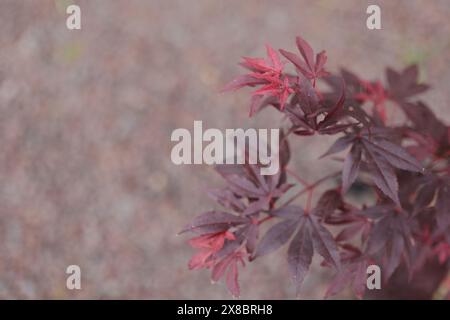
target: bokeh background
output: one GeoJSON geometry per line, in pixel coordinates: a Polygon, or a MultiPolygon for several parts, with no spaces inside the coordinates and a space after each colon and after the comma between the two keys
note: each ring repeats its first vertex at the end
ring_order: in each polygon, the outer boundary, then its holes
{"type": "MultiPolygon", "coordinates": [[[[450,71],[450,2],[446,0],[361,1],[357,0],[278,1],[236,0],[98,0],[94,1],[32,0],[0,0],[0,298],[144,298],[148,299],[231,298],[223,284],[211,285],[207,271],[188,271],[187,262],[193,252],[186,244],[187,237],[175,235],[180,228],[195,215],[215,205],[203,193],[208,186],[220,186],[220,181],[209,166],[174,166],[170,159],[170,134],[177,127],[192,129],[194,120],[203,120],[204,126],[218,128],[277,127],[280,123],[279,114],[269,111],[251,119],[247,118],[249,93],[244,90],[233,94],[218,94],[220,87],[240,72],[237,63],[241,56],[263,56],[265,43],[295,51],[295,35],[302,35],[317,50],[326,49],[329,57],[328,69],[335,72],[343,65],[367,79],[383,79],[385,65],[401,68],[410,63],[419,63],[422,79],[433,87],[422,98],[443,118],[450,122],[450,71]],[[80,5],[82,12],[82,31],[67,31],[65,7],[72,3],[80,5]],[[65,268],[75,263],[82,268],[82,291],[67,291],[65,268]],[[368,3],[381,5],[383,30],[369,31],[365,24],[368,3]]],[[[241,275],[242,298],[295,298],[288,276],[283,251],[249,264],[241,275]]],[[[337,165],[324,159],[320,166],[311,166],[331,141],[310,139],[295,142],[292,168],[311,181],[337,165]]],[[[301,298],[322,298],[330,273],[315,266],[306,281],[301,298]]],[[[352,298],[345,291],[340,298],[352,298]]]]}

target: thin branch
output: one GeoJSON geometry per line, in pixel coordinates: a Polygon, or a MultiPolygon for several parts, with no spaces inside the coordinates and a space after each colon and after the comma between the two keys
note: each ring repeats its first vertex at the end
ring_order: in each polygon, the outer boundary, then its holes
{"type": "Polygon", "coordinates": [[[283,207],[290,204],[293,201],[299,197],[312,189],[313,189],[325,181],[329,179],[337,176],[341,174],[341,171],[337,171],[337,172],[332,173],[323,177],[312,184],[299,191],[299,192],[292,197],[285,203],[281,206],[283,207]]]}

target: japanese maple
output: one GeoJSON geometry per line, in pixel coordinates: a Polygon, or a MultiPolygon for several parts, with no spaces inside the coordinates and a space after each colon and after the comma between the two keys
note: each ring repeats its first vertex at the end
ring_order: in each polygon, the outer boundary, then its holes
{"type": "Polygon", "coordinates": [[[358,298],[371,295],[366,288],[366,268],[373,263],[382,268],[384,297],[405,298],[430,298],[449,270],[450,260],[450,128],[437,117],[426,104],[416,98],[429,87],[419,82],[417,66],[410,66],[401,71],[386,70],[387,83],[364,80],[346,69],[332,75],[325,67],[327,59],[325,51],[316,54],[303,38],[297,37],[296,42],[299,54],[283,50],[276,51],[267,45],[267,59],[245,57],[240,65],[248,71],[229,83],[224,91],[253,87],[250,108],[250,117],[269,106],[273,107],[289,120],[280,138],[280,171],[274,176],[260,176],[259,165],[218,165],[215,170],[224,178],[224,188],[210,190],[209,196],[221,206],[221,210],[209,211],[198,216],[181,231],[199,234],[188,242],[197,250],[189,263],[191,269],[206,268],[212,270],[212,280],[217,281],[223,278],[231,294],[239,297],[238,272],[248,262],[256,261],[286,245],[287,249],[287,267],[298,293],[308,273],[314,254],[323,258],[322,266],[336,273],[325,294],[327,298],[350,286],[358,298]],[[342,169],[309,184],[288,167],[291,155],[288,139],[306,139],[311,135],[336,135],[335,142],[322,154],[316,155],[321,159],[345,151],[344,157],[340,159],[342,169]],[[357,205],[348,197],[356,182],[371,189],[376,198],[372,203],[357,205]],[[321,183],[340,176],[340,183],[322,194],[314,204],[312,195],[321,183]],[[396,108],[403,111],[406,120],[400,125],[390,123],[388,108],[396,108]],[[285,64],[291,64],[297,73],[291,75],[285,69],[285,64]],[[319,91],[317,81],[323,81],[330,89],[319,91]],[[261,234],[260,225],[271,224],[265,233],[261,234]],[[416,285],[408,289],[414,281],[424,283],[426,288],[416,285]],[[288,60],[280,60],[280,54],[288,60]]]}

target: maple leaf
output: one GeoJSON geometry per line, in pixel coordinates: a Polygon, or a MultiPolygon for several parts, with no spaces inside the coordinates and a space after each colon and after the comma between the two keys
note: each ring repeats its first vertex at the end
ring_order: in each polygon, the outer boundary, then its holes
{"type": "Polygon", "coordinates": [[[243,215],[250,215],[258,212],[262,210],[268,210],[273,203],[289,189],[293,186],[285,182],[284,174],[283,170],[279,170],[277,174],[268,176],[264,176],[260,175],[260,171],[258,165],[252,165],[246,164],[244,165],[229,165],[220,165],[216,166],[216,170],[224,177],[228,184],[228,189],[234,193],[239,198],[248,198],[248,204],[246,208],[243,212],[243,215]]]}
{"type": "Polygon", "coordinates": [[[324,66],[327,60],[327,57],[325,51],[322,51],[316,55],[314,59],[314,52],[310,45],[302,38],[299,35],[296,39],[297,47],[299,51],[303,58],[303,62],[296,54],[281,49],[279,50],[281,54],[294,64],[299,72],[303,74],[307,78],[312,80],[314,86],[317,79],[326,76],[330,74],[324,70],[324,66]]]}
{"type": "Polygon", "coordinates": [[[434,206],[436,224],[433,235],[435,237],[441,236],[447,232],[450,234],[450,178],[446,176],[444,177],[437,176],[433,174],[429,174],[423,178],[424,183],[420,187],[417,193],[417,196],[414,205],[414,212],[417,213],[427,208],[435,198],[435,202],[434,206]]]}
{"type": "Polygon", "coordinates": [[[426,134],[422,134],[415,130],[411,130],[408,128],[404,128],[403,131],[406,137],[411,138],[416,144],[411,144],[406,148],[408,152],[415,156],[418,160],[423,161],[427,160],[430,157],[440,157],[440,150],[446,150],[442,146],[438,144],[436,140],[432,137],[426,134]]]}
{"type": "Polygon", "coordinates": [[[257,241],[259,236],[259,225],[256,223],[251,223],[246,227],[245,231],[246,243],[245,245],[247,253],[251,255],[254,253],[257,245],[257,241]]]}
{"type": "Polygon", "coordinates": [[[225,241],[225,239],[232,240],[236,239],[232,233],[225,231],[226,232],[221,232],[201,235],[201,236],[193,238],[189,240],[189,244],[194,248],[200,249],[200,251],[192,257],[188,264],[189,268],[190,269],[209,268],[214,264],[214,260],[209,259],[216,253],[223,248],[225,241]]]}
{"type": "MultiPolygon", "coordinates": [[[[361,242],[363,243],[367,240],[371,225],[369,219],[354,208],[346,208],[346,204],[342,198],[342,193],[339,193],[339,198],[335,195],[334,205],[332,206],[333,203],[329,204],[327,214],[323,214],[322,216],[325,223],[336,226],[342,226],[341,230],[335,237],[336,242],[342,246],[345,241],[353,240],[359,233],[361,236],[361,242]]],[[[319,203],[317,207],[319,209],[319,203]]]]}
{"type": "Polygon", "coordinates": [[[266,47],[268,59],[244,57],[240,65],[251,71],[251,73],[239,76],[226,85],[221,92],[239,89],[246,86],[254,87],[260,85],[261,87],[252,93],[252,100],[250,112],[250,116],[261,109],[263,104],[265,105],[270,104],[278,107],[283,110],[290,94],[295,91],[291,88],[291,78],[283,73],[284,64],[280,60],[277,52],[267,44],[266,47]],[[271,97],[276,97],[276,102],[272,100],[264,100],[271,97]]]}
{"type": "Polygon", "coordinates": [[[450,178],[444,179],[446,180],[441,180],[437,194],[436,205],[437,217],[437,221],[438,227],[436,231],[439,232],[447,232],[447,234],[450,234],[450,178]]]}
{"type": "Polygon", "coordinates": [[[298,82],[296,92],[287,106],[284,111],[287,116],[291,121],[293,125],[292,129],[295,134],[310,135],[314,134],[317,124],[318,109],[320,108],[319,102],[319,98],[310,81],[300,74],[298,78],[298,82]]]}
{"type": "Polygon", "coordinates": [[[325,104],[333,104],[335,100],[341,96],[342,88],[342,79],[344,80],[345,86],[345,99],[343,107],[343,113],[347,116],[353,118],[366,127],[372,126],[373,122],[381,124],[385,122],[383,121],[379,123],[378,118],[382,118],[383,111],[384,107],[383,104],[387,97],[386,90],[379,84],[362,80],[357,76],[351,72],[345,69],[342,69],[339,76],[332,75],[324,78],[325,82],[332,88],[332,91],[323,94],[325,104]],[[364,101],[371,101],[380,106],[374,107],[374,117],[370,116],[361,106],[364,101]]]}
{"type": "Polygon", "coordinates": [[[309,225],[304,221],[300,225],[300,229],[295,236],[290,245],[288,249],[288,265],[289,271],[294,282],[296,286],[297,295],[311,264],[314,252],[314,246],[309,225]]]}
{"type": "Polygon", "coordinates": [[[398,195],[398,180],[396,176],[394,168],[390,165],[387,160],[378,154],[380,153],[376,153],[370,148],[365,148],[366,153],[365,154],[368,159],[368,167],[373,181],[381,191],[399,206],[400,206],[400,201],[398,195]]]}
{"type": "Polygon", "coordinates": [[[448,128],[443,122],[439,120],[430,108],[423,102],[420,101],[415,103],[404,102],[400,104],[401,108],[412,123],[411,129],[409,133],[410,137],[416,140],[419,144],[422,150],[424,150],[431,154],[436,153],[436,155],[441,156],[444,152],[450,148],[450,142],[448,138],[448,128]]]}
{"type": "Polygon", "coordinates": [[[383,138],[378,138],[370,139],[367,135],[361,139],[363,148],[364,148],[366,160],[370,159],[370,171],[375,184],[390,198],[400,206],[400,203],[397,195],[398,189],[398,184],[394,169],[395,168],[422,173],[424,172],[424,168],[413,156],[409,155],[405,149],[383,138]]]}
{"type": "MultiPolygon", "coordinates": [[[[285,106],[287,100],[290,94],[295,91],[291,88],[290,89],[290,84],[288,78],[284,77],[283,79],[275,78],[265,78],[269,83],[266,84],[261,88],[257,90],[253,93],[254,96],[258,96],[262,97],[267,96],[277,97],[280,105],[280,109],[283,110],[285,106]]],[[[252,109],[251,112],[255,112],[252,109]]]]}
{"type": "Polygon", "coordinates": [[[380,264],[384,265],[384,275],[387,280],[393,273],[400,264],[403,257],[408,264],[411,259],[409,254],[413,245],[413,232],[415,227],[408,213],[394,206],[388,206],[384,205],[378,208],[376,206],[371,208],[371,211],[363,210],[362,213],[372,218],[377,219],[369,235],[366,250],[366,255],[374,257],[381,256],[380,264]]]}
{"type": "Polygon", "coordinates": [[[329,133],[333,134],[344,130],[354,125],[355,124],[337,125],[337,123],[345,114],[344,110],[345,94],[345,83],[342,83],[341,95],[340,95],[339,99],[335,105],[331,109],[327,111],[326,115],[323,120],[319,122],[317,126],[319,133],[329,133]]]}
{"type": "Polygon", "coordinates": [[[336,269],[340,269],[340,261],[339,254],[337,248],[336,243],[331,233],[324,227],[316,215],[312,215],[307,216],[309,223],[311,227],[312,237],[314,246],[314,250],[326,260],[329,263],[333,265],[336,269]]]}
{"type": "Polygon", "coordinates": [[[208,211],[198,216],[189,224],[183,228],[184,229],[178,233],[181,234],[190,231],[200,233],[213,233],[225,231],[231,227],[246,223],[248,222],[248,219],[229,213],[221,211],[208,211]]]}
{"type": "Polygon", "coordinates": [[[221,189],[212,189],[208,191],[208,196],[225,208],[240,213],[244,212],[246,208],[246,204],[241,200],[243,199],[237,196],[228,188],[223,188],[221,189]]]}
{"type": "Polygon", "coordinates": [[[340,259],[337,247],[332,235],[320,222],[317,216],[313,215],[303,215],[299,220],[299,228],[288,249],[288,265],[291,276],[296,286],[297,295],[298,294],[306,274],[310,266],[315,251],[324,258],[326,262],[332,265],[339,270],[341,266],[340,259]]]}
{"type": "Polygon", "coordinates": [[[371,82],[362,80],[360,79],[361,85],[365,90],[362,92],[356,93],[354,97],[361,102],[365,102],[369,101],[373,103],[373,113],[378,115],[385,124],[387,119],[385,106],[385,102],[387,99],[387,95],[383,86],[380,81],[371,82]]]}
{"type": "Polygon", "coordinates": [[[355,107],[361,103],[354,97],[359,93],[361,93],[364,89],[362,85],[361,81],[358,76],[346,69],[341,69],[339,75],[331,75],[324,77],[324,81],[332,88],[332,92],[327,93],[323,94],[326,99],[335,100],[340,96],[342,87],[342,78],[344,81],[346,86],[345,95],[345,100],[355,107]]]}
{"type": "Polygon", "coordinates": [[[362,242],[365,242],[367,240],[370,229],[370,224],[368,220],[364,217],[358,216],[352,216],[353,221],[349,223],[346,227],[344,227],[336,237],[336,242],[343,242],[351,240],[358,234],[361,233],[362,242]]]}
{"type": "Polygon", "coordinates": [[[344,193],[347,192],[350,187],[356,179],[358,174],[361,161],[362,149],[360,144],[355,143],[352,147],[350,151],[347,155],[344,161],[343,169],[342,174],[342,190],[344,193]]]}
{"type": "Polygon", "coordinates": [[[338,101],[334,105],[328,106],[321,105],[317,94],[309,81],[305,79],[302,75],[299,75],[299,89],[292,99],[290,103],[284,111],[294,126],[290,129],[297,135],[312,135],[316,132],[320,134],[335,134],[343,131],[355,125],[354,123],[337,123],[347,114],[344,110],[345,94],[345,86],[342,82],[341,94],[338,101]],[[319,119],[323,114],[323,120],[319,119]]]}
{"type": "Polygon", "coordinates": [[[440,263],[443,264],[450,258],[450,244],[444,241],[443,241],[439,243],[433,248],[433,253],[437,255],[440,263]]]}
{"type": "Polygon", "coordinates": [[[319,107],[319,97],[316,91],[313,87],[310,81],[301,74],[298,77],[298,89],[291,102],[291,106],[297,105],[306,116],[313,114],[319,107]]]}
{"type": "Polygon", "coordinates": [[[348,148],[354,142],[355,138],[353,135],[345,135],[345,136],[338,138],[329,148],[324,154],[320,156],[320,158],[324,158],[325,157],[342,151],[348,148]]]}
{"type": "Polygon", "coordinates": [[[341,269],[336,275],[329,285],[325,294],[325,299],[334,295],[340,292],[348,286],[351,286],[352,290],[358,299],[362,299],[366,289],[366,272],[369,264],[367,260],[363,258],[361,251],[356,247],[349,245],[345,245],[341,254],[341,259],[343,263],[343,267],[341,269]]]}
{"type": "Polygon", "coordinates": [[[338,269],[340,268],[340,264],[339,255],[336,244],[331,234],[321,223],[317,214],[307,214],[301,207],[295,206],[286,206],[271,212],[272,215],[284,219],[284,220],[272,226],[262,238],[256,249],[253,259],[265,255],[278,249],[289,241],[294,233],[296,233],[289,245],[288,252],[288,263],[289,271],[297,289],[297,293],[300,288],[311,263],[314,252],[316,252],[320,255],[329,263],[338,269]]]}
{"type": "Polygon", "coordinates": [[[279,152],[279,157],[281,172],[282,172],[280,176],[279,183],[284,183],[286,178],[286,172],[285,170],[291,158],[291,153],[289,144],[287,139],[287,135],[285,134],[283,130],[280,130],[279,152]]]}
{"type": "Polygon", "coordinates": [[[253,87],[257,85],[263,85],[267,83],[267,81],[263,79],[257,78],[254,77],[248,74],[244,74],[246,75],[241,75],[234,79],[226,85],[225,86],[222,90],[222,92],[238,90],[239,89],[246,86],[249,86],[253,87]]]}
{"type": "Polygon", "coordinates": [[[237,251],[230,254],[217,263],[213,268],[211,274],[211,281],[215,282],[219,281],[226,273],[226,284],[228,289],[233,296],[238,298],[240,295],[240,289],[238,281],[238,263],[240,263],[244,268],[245,264],[243,257],[246,255],[241,251],[237,251]]]}
{"type": "Polygon", "coordinates": [[[389,85],[388,90],[389,97],[398,101],[403,101],[408,98],[415,95],[423,92],[429,89],[427,85],[418,83],[418,69],[417,65],[412,65],[399,72],[392,70],[394,69],[388,68],[386,70],[387,80],[389,85]]]}
{"type": "Polygon", "coordinates": [[[324,155],[329,155],[343,150],[353,143],[352,147],[344,162],[343,175],[343,192],[347,191],[356,178],[359,171],[360,165],[363,160],[362,155],[364,155],[365,161],[374,182],[387,197],[391,198],[397,205],[401,205],[398,196],[398,182],[394,168],[416,172],[424,172],[423,166],[403,148],[389,141],[385,131],[381,129],[373,128],[369,131],[365,130],[360,134],[351,134],[344,138],[338,139],[324,155]]]}
{"type": "Polygon", "coordinates": [[[271,211],[271,215],[277,217],[286,219],[270,227],[262,238],[252,258],[253,259],[270,253],[278,249],[282,246],[287,243],[297,228],[299,216],[304,213],[302,207],[292,206],[287,206],[271,211]]]}
{"type": "Polygon", "coordinates": [[[283,245],[287,243],[295,231],[297,227],[296,223],[290,220],[285,220],[278,223],[271,227],[263,237],[258,245],[253,258],[254,259],[272,252],[278,249],[283,245]]]}
{"type": "Polygon", "coordinates": [[[250,113],[249,111],[250,116],[251,116],[257,113],[268,106],[272,106],[276,107],[279,106],[279,101],[277,97],[273,96],[254,95],[253,94],[251,98],[250,109],[250,113]]]}

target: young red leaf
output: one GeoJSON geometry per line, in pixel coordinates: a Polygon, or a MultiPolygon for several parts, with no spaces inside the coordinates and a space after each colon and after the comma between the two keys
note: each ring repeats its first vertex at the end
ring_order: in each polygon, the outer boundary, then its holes
{"type": "Polygon", "coordinates": [[[316,79],[329,75],[329,73],[323,69],[326,62],[327,58],[325,51],[320,52],[316,55],[316,59],[314,61],[314,54],[313,50],[309,44],[302,38],[298,36],[296,39],[297,46],[304,60],[304,62],[296,55],[290,52],[280,49],[280,53],[284,56],[295,65],[298,70],[306,77],[313,80],[315,84],[316,79]]]}
{"type": "Polygon", "coordinates": [[[241,75],[234,79],[226,85],[225,86],[221,91],[222,92],[238,90],[239,89],[246,86],[254,86],[267,83],[262,79],[258,79],[253,77],[249,75],[241,75]]]}
{"type": "Polygon", "coordinates": [[[211,279],[214,283],[218,281],[222,278],[233,259],[234,259],[233,254],[230,254],[217,263],[212,270],[211,275],[211,279]]]}
{"type": "Polygon", "coordinates": [[[230,265],[226,276],[226,284],[228,289],[233,296],[237,298],[240,296],[240,289],[238,281],[238,270],[237,261],[233,260],[230,265]]]}
{"type": "Polygon", "coordinates": [[[238,282],[238,262],[240,262],[244,267],[245,265],[243,258],[243,254],[241,251],[237,251],[230,254],[224,258],[213,267],[211,274],[211,281],[215,282],[219,281],[226,273],[226,283],[227,287],[231,294],[235,297],[239,297],[240,293],[240,290],[238,282]]]}

